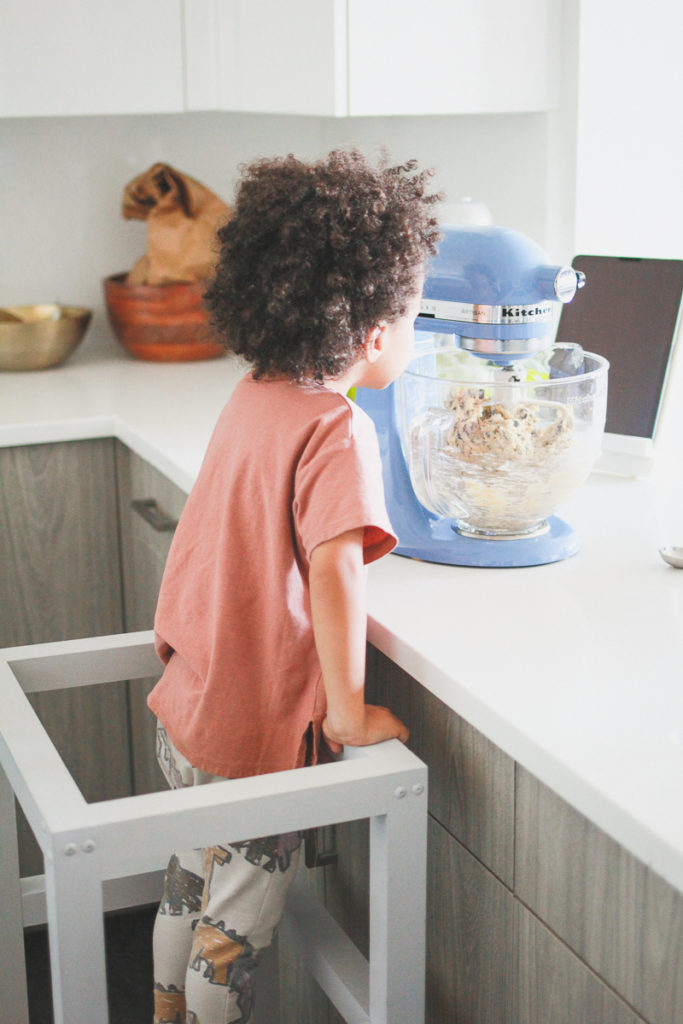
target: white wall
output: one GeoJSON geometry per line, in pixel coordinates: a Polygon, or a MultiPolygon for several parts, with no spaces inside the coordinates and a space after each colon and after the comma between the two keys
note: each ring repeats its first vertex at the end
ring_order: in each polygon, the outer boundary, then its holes
{"type": "Polygon", "coordinates": [[[145,222],[123,221],[120,210],[123,187],[132,178],[160,159],[193,176],[228,200],[238,164],[258,152],[281,151],[295,144],[304,155],[318,152],[320,127],[316,120],[251,116],[247,120],[223,115],[180,115],[17,119],[0,121],[0,173],[3,183],[0,198],[2,241],[0,248],[0,304],[17,304],[56,300],[93,307],[100,322],[103,318],[102,279],[109,274],[129,269],[146,248],[145,222]]]}
{"type": "Polygon", "coordinates": [[[491,210],[495,223],[515,228],[532,236],[542,245],[547,244],[546,163],[548,114],[529,114],[362,118],[323,122],[325,145],[330,146],[340,141],[357,145],[366,152],[376,152],[383,144],[397,161],[416,157],[421,165],[435,168],[434,188],[445,193],[445,203],[451,204],[464,195],[485,201],[491,210]]]}
{"type": "Polygon", "coordinates": [[[119,211],[124,184],[157,161],[165,161],[196,178],[229,202],[240,163],[258,156],[291,152],[311,158],[339,145],[356,144],[371,154],[384,145],[395,162],[413,157],[436,170],[434,185],[451,202],[466,194],[485,200],[498,223],[514,226],[546,244],[546,114],[445,117],[328,119],[254,114],[192,113],[181,115],[0,119],[0,222],[2,229],[0,252],[0,304],[17,304],[56,300],[93,307],[100,322],[104,322],[101,281],[106,275],[128,269],[145,249],[145,223],[123,220],[119,211]]]}
{"type": "Polygon", "coordinates": [[[683,75],[681,71],[681,41],[683,37],[683,5],[677,0],[585,0],[581,4],[578,35],[577,174],[575,251],[628,256],[683,258],[683,75]]]}

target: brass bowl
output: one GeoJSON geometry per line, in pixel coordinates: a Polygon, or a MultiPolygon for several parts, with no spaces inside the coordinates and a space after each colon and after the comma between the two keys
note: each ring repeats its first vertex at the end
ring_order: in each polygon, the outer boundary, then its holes
{"type": "Polygon", "coordinates": [[[71,355],[84,336],[91,320],[92,310],[82,307],[46,303],[35,305],[5,307],[0,309],[0,371],[21,371],[42,369],[59,365],[71,355]]]}
{"type": "Polygon", "coordinates": [[[208,315],[203,302],[203,286],[198,282],[175,282],[153,285],[127,283],[125,272],[107,277],[104,281],[104,289],[107,313],[117,339],[130,354],[142,360],[172,362],[210,359],[225,355],[225,347],[211,335],[208,315]]]}

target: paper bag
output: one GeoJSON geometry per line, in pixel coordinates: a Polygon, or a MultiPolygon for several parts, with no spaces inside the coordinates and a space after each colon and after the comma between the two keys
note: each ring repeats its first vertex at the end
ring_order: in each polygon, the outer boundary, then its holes
{"type": "Polygon", "coordinates": [[[170,282],[202,281],[211,276],[218,251],[216,231],[230,216],[230,209],[221,199],[200,183],[164,163],[157,163],[135,178],[124,188],[122,214],[125,219],[147,220],[147,252],[137,262],[127,275],[127,284],[160,284],[170,282]]]}

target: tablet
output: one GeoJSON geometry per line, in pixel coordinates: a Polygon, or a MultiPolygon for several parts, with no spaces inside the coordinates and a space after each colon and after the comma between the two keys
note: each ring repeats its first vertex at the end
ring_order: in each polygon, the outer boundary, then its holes
{"type": "Polygon", "coordinates": [[[556,341],[578,343],[585,349],[602,355],[610,361],[606,426],[606,449],[645,454],[655,438],[662,407],[667,376],[671,367],[683,296],[683,260],[586,255],[574,257],[572,266],[586,275],[586,284],[560,312],[556,341]]]}

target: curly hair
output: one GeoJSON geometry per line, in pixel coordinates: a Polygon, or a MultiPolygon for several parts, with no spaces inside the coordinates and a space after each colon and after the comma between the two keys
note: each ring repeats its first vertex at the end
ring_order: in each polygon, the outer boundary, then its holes
{"type": "Polygon", "coordinates": [[[417,171],[414,159],[400,166],[371,166],[357,149],[334,151],[318,162],[306,164],[293,156],[258,160],[241,170],[232,217],[219,231],[220,253],[214,278],[204,296],[213,324],[227,348],[251,362],[255,377],[283,374],[299,380],[337,377],[358,359],[367,331],[383,320],[391,322],[404,315],[428,256],[433,255],[441,234],[431,208],[441,197],[425,190],[432,171],[417,171]]]}

